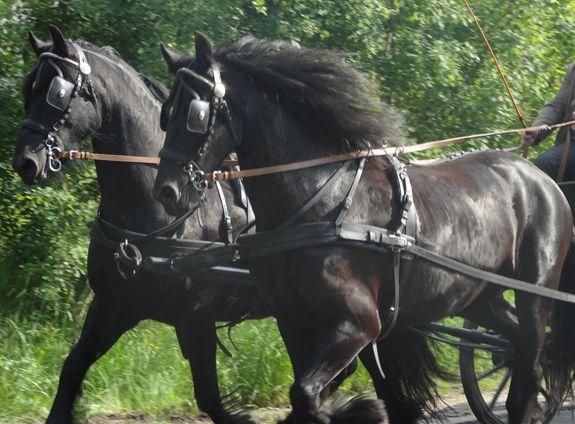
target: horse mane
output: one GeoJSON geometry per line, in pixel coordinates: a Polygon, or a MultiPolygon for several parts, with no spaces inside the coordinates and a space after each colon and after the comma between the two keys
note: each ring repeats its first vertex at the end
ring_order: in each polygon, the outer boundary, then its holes
{"type": "Polygon", "coordinates": [[[84,40],[76,40],[75,42],[84,49],[90,50],[103,55],[110,59],[119,63],[129,72],[137,76],[139,80],[141,80],[148,89],[155,99],[162,103],[164,102],[170,92],[162,83],[151,77],[136,71],[112,46],[104,46],[100,47],[84,40]]]}
{"type": "Polygon", "coordinates": [[[279,104],[290,109],[311,128],[321,128],[321,132],[330,136],[320,138],[344,151],[361,149],[367,146],[376,147],[389,143],[395,145],[402,144],[403,140],[401,133],[402,119],[399,113],[377,98],[378,88],[368,78],[345,62],[346,55],[338,52],[297,47],[289,42],[262,40],[249,36],[241,39],[233,44],[219,48],[214,58],[223,65],[224,70],[228,66],[239,70],[249,77],[252,83],[272,98],[276,98],[279,104]]]}
{"type": "Polygon", "coordinates": [[[168,88],[161,83],[155,79],[151,77],[144,74],[139,74],[140,79],[141,79],[156,99],[162,104],[169,96],[169,92],[168,88]]]}

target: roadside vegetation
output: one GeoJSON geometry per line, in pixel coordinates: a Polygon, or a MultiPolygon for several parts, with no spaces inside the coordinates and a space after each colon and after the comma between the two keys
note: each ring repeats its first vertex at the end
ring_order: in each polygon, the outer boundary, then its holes
{"type": "MultiPolygon", "coordinates": [[[[195,29],[208,34],[215,42],[226,42],[248,34],[260,37],[286,39],[301,45],[349,52],[352,64],[370,75],[381,87],[377,94],[403,113],[406,137],[414,143],[454,136],[520,126],[491,60],[477,34],[463,2],[459,0],[227,0],[198,2],[189,0],[102,1],[82,0],[0,0],[0,422],[34,421],[47,415],[63,361],[80,330],[90,293],[84,270],[89,237],[87,224],[94,218],[98,201],[98,190],[92,164],[76,164],[49,186],[26,188],[11,169],[11,158],[23,114],[20,84],[37,59],[26,41],[28,29],[46,40],[48,23],[58,25],[68,37],[86,39],[96,45],[111,45],[137,70],[169,83],[159,48],[160,40],[176,50],[191,51],[195,29]]],[[[557,0],[483,0],[474,5],[502,63],[528,123],[557,90],[565,67],[575,59],[575,3],[557,0]]],[[[136,411],[151,414],[194,411],[190,372],[179,351],[173,329],[147,321],[126,336],[92,368],[86,380],[79,415],[109,412],[136,411]]],[[[264,406],[286,405],[292,371],[273,320],[240,325],[231,334],[240,351],[234,349],[224,333],[220,336],[233,353],[233,358],[219,356],[220,385],[243,405],[264,406]]],[[[452,152],[465,148],[510,147],[518,144],[518,137],[505,137],[451,147],[452,152]]],[[[348,394],[372,390],[366,373],[362,368],[344,385],[348,394]]],[[[456,355],[453,349],[444,349],[443,360],[456,370],[456,355]]],[[[551,139],[531,152],[532,157],[550,145],[551,139]]],[[[432,156],[448,153],[444,150],[426,154],[432,156]]]]}

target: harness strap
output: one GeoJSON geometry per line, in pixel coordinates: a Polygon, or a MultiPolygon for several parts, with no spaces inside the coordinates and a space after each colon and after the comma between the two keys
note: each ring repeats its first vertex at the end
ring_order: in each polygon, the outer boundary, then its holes
{"type": "MultiPolygon", "coordinates": [[[[411,183],[405,165],[395,157],[390,157],[391,166],[390,171],[394,189],[397,193],[400,207],[398,220],[395,228],[391,230],[396,236],[401,238],[405,235],[415,242],[417,234],[417,225],[418,217],[412,199],[413,196],[411,183]]],[[[388,313],[386,319],[389,323],[385,325],[385,329],[377,340],[387,337],[391,332],[395,326],[398,318],[401,290],[409,280],[413,261],[413,254],[406,251],[403,246],[393,246],[391,250],[393,254],[394,284],[394,299],[388,313]]]]}
{"type": "Polygon", "coordinates": [[[362,176],[366,160],[366,158],[362,158],[359,162],[355,177],[353,181],[349,191],[343,203],[342,208],[338,216],[335,221],[335,226],[340,226],[348,212],[353,202],[353,199],[362,176]]]}
{"type": "Polygon", "coordinates": [[[41,135],[46,136],[50,133],[50,130],[45,126],[41,124],[30,119],[26,118],[27,119],[24,119],[21,125],[21,129],[26,129],[37,133],[41,135]]]}
{"type": "Polygon", "coordinates": [[[233,243],[233,230],[232,223],[227,204],[223,190],[220,183],[216,182],[215,184],[217,189],[218,194],[222,208],[222,218],[224,222],[226,229],[226,236],[228,245],[233,243]]]}
{"type": "Polygon", "coordinates": [[[414,244],[412,244],[405,249],[424,259],[448,269],[456,272],[510,289],[518,290],[552,299],[575,304],[575,295],[561,291],[539,286],[515,279],[499,275],[489,271],[485,271],[444,256],[430,250],[414,244]]]}
{"type": "Polygon", "coordinates": [[[266,238],[254,248],[261,250],[262,246],[274,241],[276,237],[298,221],[300,219],[312,208],[318,203],[321,199],[333,186],[339,179],[339,178],[344,172],[348,170],[351,165],[352,161],[347,161],[342,164],[329,178],[323,186],[293,215],[268,233],[266,238]]]}
{"type": "MultiPolygon", "coordinates": [[[[389,312],[390,312],[391,318],[390,322],[375,340],[380,340],[386,338],[393,330],[397,322],[399,312],[400,292],[400,285],[403,279],[401,277],[401,269],[402,251],[396,248],[393,252],[394,283],[394,300],[389,312]]],[[[385,379],[385,374],[384,376],[382,372],[382,374],[385,379]]]]}
{"type": "Polygon", "coordinates": [[[152,232],[135,238],[131,240],[127,240],[131,243],[137,242],[141,242],[160,236],[172,235],[191,215],[193,215],[200,206],[202,202],[200,201],[196,206],[185,213],[176,219],[171,223],[152,232]]]}

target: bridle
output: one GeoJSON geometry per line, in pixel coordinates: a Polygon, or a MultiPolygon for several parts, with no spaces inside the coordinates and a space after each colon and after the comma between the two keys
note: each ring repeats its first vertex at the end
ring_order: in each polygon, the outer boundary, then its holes
{"type": "Polygon", "coordinates": [[[186,130],[193,134],[200,134],[202,138],[196,152],[190,152],[186,155],[172,150],[164,146],[159,153],[159,157],[181,166],[184,173],[188,175],[191,182],[195,189],[201,193],[209,189],[209,182],[202,178],[205,172],[197,163],[207,152],[212,140],[218,113],[222,113],[225,121],[233,137],[237,142],[238,138],[231,122],[231,115],[225,98],[226,90],[221,80],[220,67],[215,62],[211,66],[213,77],[212,81],[188,68],[180,68],[176,74],[176,80],[170,96],[164,105],[168,113],[163,109],[160,123],[162,130],[166,131],[168,122],[176,117],[182,89],[193,96],[189,106],[186,119],[186,130]],[[212,97],[208,100],[203,100],[197,92],[185,80],[185,76],[190,77],[208,87],[212,97]]]}
{"type": "MultiPolygon", "coordinates": [[[[27,117],[21,124],[21,128],[30,130],[44,136],[43,145],[46,151],[48,169],[53,172],[61,171],[62,165],[60,159],[63,148],[63,143],[57,133],[69,119],[71,115],[73,100],[84,90],[88,96],[100,120],[101,119],[93,86],[89,77],[91,70],[84,51],[78,44],[73,43],[78,59],[77,61],[58,55],[52,52],[45,52],[39,55],[40,62],[32,88],[34,94],[37,90],[43,67],[47,64],[56,70],[57,74],[51,81],[46,98],[48,105],[62,112],[61,117],[49,128],[27,117]],[[62,70],[54,61],[67,63],[74,66],[78,71],[74,85],[64,78],[62,70]]],[[[72,153],[69,158],[74,158],[72,153]]]]}

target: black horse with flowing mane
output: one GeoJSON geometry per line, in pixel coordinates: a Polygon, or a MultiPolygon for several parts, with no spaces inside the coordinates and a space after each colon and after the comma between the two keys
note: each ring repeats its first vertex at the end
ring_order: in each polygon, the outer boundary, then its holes
{"type": "MultiPolygon", "coordinates": [[[[71,423],[73,406],[83,379],[90,366],[110,349],[122,334],[136,326],[140,320],[152,319],[175,326],[182,352],[190,362],[198,407],[219,424],[250,422],[246,416],[226,412],[220,399],[215,363],[216,337],[214,320],[234,321],[250,312],[249,318],[262,318],[269,313],[252,289],[213,283],[210,279],[169,277],[141,271],[128,282],[121,278],[113,256],[118,242],[125,237],[150,232],[174,220],[151,195],[156,170],[148,165],[96,162],[96,170],[101,192],[100,215],[102,228],[94,233],[88,256],[88,271],[90,283],[95,293],[79,340],[66,360],[61,373],[57,394],[47,423],[71,423]]],[[[27,117],[14,154],[13,167],[27,184],[35,184],[54,175],[47,160],[46,129],[63,117],[62,98],[73,107],[65,122],[55,133],[59,137],[57,147],[70,151],[76,149],[90,136],[94,152],[111,154],[157,156],[163,136],[159,123],[161,101],[165,100],[165,87],[149,78],[140,75],[111,48],[94,46],[84,41],[70,42],[56,27],[51,27],[52,43],[45,43],[30,33],[29,40],[36,54],[52,53],[58,57],[44,56],[26,78],[23,88],[27,117]],[[90,81],[77,94],[77,100],[68,97],[78,76],[78,66],[66,61],[79,62],[82,54],[90,68],[90,81]]],[[[433,376],[444,376],[423,337],[413,332],[398,332],[380,344],[380,350],[386,354],[388,380],[408,385],[415,394],[405,400],[393,385],[382,379],[370,350],[362,353],[361,358],[370,373],[379,396],[387,399],[392,419],[399,423],[418,418],[421,408],[433,409],[433,376]],[[393,366],[407,357],[421,364],[407,369],[393,366]],[[395,339],[409,340],[410,349],[404,352],[395,348],[395,339]]],[[[208,193],[197,215],[190,218],[177,233],[177,237],[213,241],[226,239],[219,195],[208,193]]],[[[235,229],[246,223],[245,207],[229,184],[222,184],[235,229]]],[[[326,397],[356,368],[353,362],[324,393],[326,397]]],[[[167,252],[153,248],[153,241],[139,245],[144,254],[161,255],[167,252]]],[[[168,63],[172,53],[163,47],[163,53],[168,63]]]]}
{"type": "MultiPolygon", "coordinates": [[[[132,238],[137,233],[149,233],[174,221],[151,195],[156,167],[139,164],[96,162],[96,169],[101,195],[98,217],[113,225],[102,223],[99,231],[93,233],[88,256],[88,277],[95,296],[90,306],[80,338],[64,363],[56,396],[47,423],[69,424],[73,422],[72,409],[83,379],[90,366],[108,351],[123,334],[136,326],[142,320],[151,319],[174,326],[183,354],[190,362],[198,406],[217,423],[251,423],[245,416],[226,412],[221,402],[216,373],[216,321],[234,321],[248,313],[252,319],[269,315],[253,288],[215,284],[209,279],[190,279],[155,274],[142,270],[133,278],[126,281],[118,273],[113,255],[118,243],[126,237],[132,238]]],[[[65,108],[59,103],[66,99],[71,107],[69,115],[55,134],[59,138],[57,147],[69,150],[75,149],[90,136],[94,152],[113,154],[157,156],[164,138],[159,123],[160,102],[165,99],[166,88],[139,74],[110,48],[100,48],[83,41],[70,42],[56,27],[50,27],[52,43],[42,42],[30,33],[30,44],[41,60],[25,79],[23,90],[27,118],[20,135],[13,160],[13,167],[27,184],[35,184],[53,174],[48,168],[44,130],[60,120],[65,108]],[[72,62],[82,62],[79,55],[85,56],[85,62],[90,66],[89,83],[85,81],[75,98],[68,97],[80,72],[72,62]]],[[[177,232],[177,237],[197,240],[214,241],[225,240],[226,234],[221,204],[216,193],[209,193],[198,214],[190,218],[177,232]]],[[[230,184],[222,184],[234,227],[238,228],[246,224],[246,212],[230,184]]],[[[144,254],[158,254],[152,242],[142,242],[139,246],[144,254]]]]}
{"type": "MultiPolygon", "coordinates": [[[[362,75],[345,64],[340,54],[295,47],[289,43],[262,41],[249,37],[215,51],[204,36],[197,32],[195,58],[171,56],[171,67],[179,73],[161,113],[167,133],[154,192],[168,210],[182,212],[199,204],[205,191],[201,173],[216,170],[226,155],[235,150],[244,170],[345,153],[396,142],[392,115],[375,97],[375,87],[362,75]]],[[[500,152],[479,152],[435,166],[408,168],[417,216],[417,244],[474,267],[528,282],[538,286],[574,292],[573,270],[561,274],[572,237],[573,224],[569,207],[557,185],[528,162],[514,155],[500,152]]],[[[393,255],[362,248],[322,245],[251,258],[249,267],[276,316],[293,365],[295,381],[290,392],[292,411],[286,423],[360,422],[352,408],[344,421],[323,406],[322,390],[380,335],[387,312],[394,299],[393,255]]],[[[498,300],[502,289],[414,257],[409,278],[402,283],[397,328],[427,323],[446,316],[461,315],[485,327],[497,329],[511,340],[519,358],[513,365],[511,385],[506,405],[511,423],[541,423],[545,419],[537,400],[543,372],[539,361],[545,341],[545,333],[552,302],[520,291],[515,292],[518,323],[503,319],[488,306],[498,300]]],[[[396,227],[400,207],[389,157],[367,158],[363,175],[353,190],[357,160],[345,168],[338,163],[253,178],[245,181],[256,214],[258,229],[274,235],[291,231],[296,216],[300,223],[334,222],[344,206],[349,209],[344,222],[390,229],[396,227]],[[302,207],[327,184],[331,188],[302,211],[302,207]],[[350,191],[355,190],[354,203],[341,205],[350,191]]],[[[575,307],[558,302],[551,325],[551,395],[561,397],[573,374],[575,337],[566,324],[575,318],[575,307]]],[[[408,399],[409,387],[403,387],[408,399]]],[[[387,357],[382,357],[384,371],[387,357]]],[[[375,406],[366,402],[361,407],[375,406]]]]}

